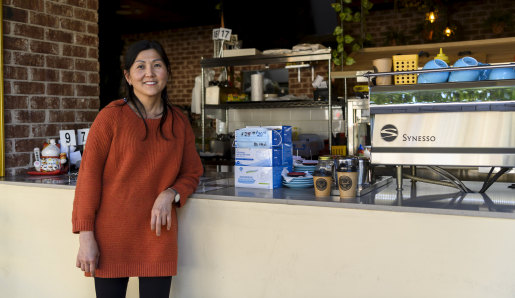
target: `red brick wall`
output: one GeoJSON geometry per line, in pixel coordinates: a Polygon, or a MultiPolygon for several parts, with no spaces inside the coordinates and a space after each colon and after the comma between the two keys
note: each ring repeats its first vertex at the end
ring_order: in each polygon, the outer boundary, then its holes
{"type": "Polygon", "coordinates": [[[99,102],[98,27],[97,22],[98,0],[63,0],[59,1],[41,0],[3,0],[4,51],[4,59],[5,155],[6,175],[25,173],[33,164],[33,148],[42,146],[47,138],[59,138],[59,130],[84,128],[88,127],[98,112],[99,102]]]}

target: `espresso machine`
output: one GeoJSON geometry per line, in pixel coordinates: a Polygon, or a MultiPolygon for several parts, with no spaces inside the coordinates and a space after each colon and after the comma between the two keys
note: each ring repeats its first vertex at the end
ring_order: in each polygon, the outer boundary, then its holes
{"type": "MultiPolygon", "coordinates": [[[[499,167],[505,172],[515,166],[515,80],[485,80],[479,81],[404,85],[370,86],[370,107],[372,136],[371,163],[375,165],[393,165],[397,167],[397,180],[398,188],[402,188],[402,166],[410,166],[414,172],[417,166],[438,167],[444,166],[453,167],[499,167]]],[[[428,70],[368,74],[369,78],[378,75],[413,74],[422,73],[428,70]]],[[[501,67],[505,65],[475,67],[478,68],[501,67]]],[[[445,71],[455,71],[450,68],[445,71]]]]}

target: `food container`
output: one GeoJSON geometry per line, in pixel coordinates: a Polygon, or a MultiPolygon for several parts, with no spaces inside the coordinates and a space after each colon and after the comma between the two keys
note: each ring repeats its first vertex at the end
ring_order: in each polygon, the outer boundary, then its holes
{"type": "Polygon", "coordinates": [[[334,168],[334,160],[332,156],[326,155],[319,157],[318,162],[315,168],[314,175],[315,176],[332,176],[333,174],[334,168]]]}
{"type": "MultiPolygon", "coordinates": [[[[417,53],[412,55],[395,55],[391,58],[393,58],[393,71],[399,71],[418,70],[418,57],[417,53]]],[[[407,74],[405,75],[394,75],[394,81],[395,85],[416,84],[417,82],[417,74],[407,74]]]]}

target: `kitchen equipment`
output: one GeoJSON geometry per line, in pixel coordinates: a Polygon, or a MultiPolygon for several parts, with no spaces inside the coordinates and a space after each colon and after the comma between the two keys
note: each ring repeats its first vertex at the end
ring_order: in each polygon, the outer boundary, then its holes
{"type": "Polygon", "coordinates": [[[370,103],[368,98],[349,98],[346,102],[347,107],[346,112],[347,114],[345,118],[347,131],[346,133],[347,139],[347,155],[357,155],[357,149],[360,144],[369,144],[368,137],[369,139],[370,123],[370,103]]]}
{"type": "MultiPolygon", "coordinates": [[[[418,54],[413,54],[411,55],[395,55],[392,57],[393,63],[393,71],[401,71],[414,70],[418,69],[418,54]]],[[[416,84],[417,80],[417,74],[405,74],[403,75],[395,75],[394,78],[395,85],[416,84]]]]}
{"type": "Polygon", "coordinates": [[[323,142],[320,136],[316,134],[300,134],[297,141],[293,141],[293,154],[301,156],[307,159],[311,159],[315,156],[318,156],[319,152],[323,149],[323,142]]]}
{"type": "Polygon", "coordinates": [[[370,174],[370,161],[368,158],[360,157],[357,160],[357,172],[358,174],[357,179],[358,177],[357,185],[359,186],[363,186],[368,184],[371,182],[369,172],[370,174]]]}
{"type": "Polygon", "coordinates": [[[215,153],[216,156],[225,156],[230,154],[231,146],[231,145],[230,141],[224,141],[216,139],[212,139],[214,140],[210,140],[210,152],[215,153]]]}
{"type": "Polygon", "coordinates": [[[503,80],[499,81],[484,81],[429,84],[419,84],[411,86],[373,86],[370,93],[371,101],[372,142],[371,160],[372,164],[402,165],[413,165],[511,167],[515,167],[515,80],[503,80]]]}

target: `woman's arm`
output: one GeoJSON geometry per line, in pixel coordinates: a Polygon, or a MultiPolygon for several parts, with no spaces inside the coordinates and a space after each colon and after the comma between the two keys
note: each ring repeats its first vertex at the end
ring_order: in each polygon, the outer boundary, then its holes
{"type": "Polygon", "coordinates": [[[102,180],[105,163],[110,149],[113,136],[113,108],[106,107],[97,116],[90,129],[79,171],[74,200],[72,218],[73,232],[77,233],[81,231],[93,231],[95,218],[100,202],[102,187],[102,180]],[[108,108],[110,111],[103,111],[108,108]]]}
{"type": "Polygon", "coordinates": [[[196,189],[198,185],[200,176],[203,174],[203,167],[195,145],[195,136],[189,123],[185,117],[181,115],[185,123],[183,155],[180,165],[180,170],[174,185],[169,186],[178,193],[180,197],[179,206],[183,206],[188,198],[196,189]]]}

